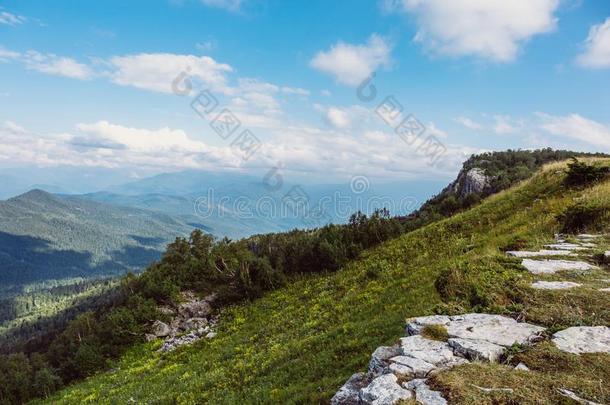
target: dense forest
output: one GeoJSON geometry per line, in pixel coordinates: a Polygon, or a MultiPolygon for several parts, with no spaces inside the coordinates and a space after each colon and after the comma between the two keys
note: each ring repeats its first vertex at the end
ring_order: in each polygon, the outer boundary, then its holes
{"type": "MultiPolygon", "coordinates": [[[[510,186],[530,176],[545,163],[582,155],[571,152],[546,150],[532,152],[520,151],[496,152],[473,157],[464,164],[464,170],[480,166],[491,179],[492,187],[479,195],[458,195],[444,191],[424,205],[420,210],[405,218],[391,218],[387,210],[378,210],[370,216],[355,212],[347,225],[328,225],[318,229],[256,236],[236,241],[227,239],[217,240],[199,230],[193,231],[189,239],[179,238],[169,245],[162,257],[139,276],[130,274],[123,278],[120,285],[96,307],[92,307],[81,313],[64,328],[60,328],[50,336],[33,344],[20,345],[21,352],[5,355],[0,361],[0,403],[24,402],[36,396],[45,396],[62,385],[88,376],[108,366],[110,360],[121,354],[128,346],[141,340],[153,320],[165,318],[157,310],[157,305],[177,303],[180,291],[188,289],[201,294],[217,293],[216,305],[223,305],[241,300],[253,299],[304,274],[336,271],[363,251],[426,224],[451,215],[475,204],[486,196],[510,186]]],[[[372,268],[371,273],[381,270],[372,268]]]]}

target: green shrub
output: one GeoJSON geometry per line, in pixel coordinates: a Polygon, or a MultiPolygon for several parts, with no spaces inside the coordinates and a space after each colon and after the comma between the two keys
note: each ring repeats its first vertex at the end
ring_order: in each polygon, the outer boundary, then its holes
{"type": "Polygon", "coordinates": [[[609,211],[609,207],[582,203],[578,203],[569,207],[561,214],[556,218],[562,226],[561,231],[565,233],[576,233],[581,232],[589,228],[593,227],[600,222],[602,218],[608,215],[609,211]]]}
{"type": "Polygon", "coordinates": [[[572,162],[568,164],[568,174],[565,180],[566,184],[572,186],[578,186],[590,184],[602,180],[609,172],[608,167],[598,167],[593,165],[589,165],[583,162],[578,161],[575,157],[572,162]]]}

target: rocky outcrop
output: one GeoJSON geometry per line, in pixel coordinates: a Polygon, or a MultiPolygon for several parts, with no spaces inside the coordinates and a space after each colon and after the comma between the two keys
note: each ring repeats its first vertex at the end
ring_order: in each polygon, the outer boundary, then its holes
{"type": "Polygon", "coordinates": [[[448,186],[441,194],[453,194],[463,198],[474,193],[482,193],[490,191],[492,178],[486,175],[484,170],[480,168],[472,168],[467,171],[462,170],[455,181],[448,186]]]}
{"type": "Polygon", "coordinates": [[[552,341],[560,350],[576,354],[589,353],[610,353],[610,328],[605,326],[596,326],[594,327],[571,327],[556,333],[552,336],[552,341]]]}
{"type": "Polygon", "coordinates": [[[516,343],[527,344],[537,340],[544,329],[534,325],[518,322],[513,319],[497,315],[475,313],[456,316],[435,315],[409,319],[406,326],[406,336],[401,338],[398,346],[382,346],[373,352],[367,374],[354,374],[339,390],[332,400],[331,404],[394,404],[401,400],[415,398],[418,403],[433,405],[447,404],[440,392],[432,391],[426,383],[426,378],[439,371],[468,363],[472,360],[489,361],[498,361],[508,346],[516,343]],[[439,325],[445,328],[449,337],[447,341],[432,340],[421,335],[426,326],[439,325]]]}
{"type": "Polygon", "coordinates": [[[159,312],[171,318],[171,322],[167,323],[158,320],[154,322],[151,328],[151,333],[145,335],[147,341],[153,340],[159,338],[165,338],[160,350],[164,352],[171,351],[180,346],[191,344],[203,338],[211,338],[215,337],[214,328],[218,320],[216,317],[211,316],[212,312],[212,303],[215,296],[210,296],[200,299],[192,292],[186,291],[181,294],[181,302],[175,307],[164,306],[158,308],[159,312]]]}

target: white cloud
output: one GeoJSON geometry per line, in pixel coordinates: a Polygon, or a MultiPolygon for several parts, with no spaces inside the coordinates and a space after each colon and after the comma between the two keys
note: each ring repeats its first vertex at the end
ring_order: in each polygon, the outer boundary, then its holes
{"type": "Polygon", "coordinates": [[[495,122],[492,129],[497,134],[504,135],[516,133],[521,129],[522,129],[524,125],[523,121],[513,119],[509,116],[505,115],[496,115],[493,117],[495,122]]]}
{"type": "Polygon", "coordinates": [[[285,86],[280,89],[283,93],[295,95],[306,96],[310,95],[310,91],[302,88],[288,87],[285,86]]]}
{"type": "Polygon", "coordinates": [[[225,74],[233,70],[229,65],[216,62],[213,58],[205,56],[183,55],[164,53],[142,54],[112,57],[109,61],[110,70],[108,74],[112,82],[125,86],[131,86],[143,89],[168,93],[172,92],[172,83],[181,72],[186,72],[193,78],[200,80],[206,85],[218,90],[224,89],[226,82],[225,74]]]}
{"type": "Polygon", "coordinates": [[[592,145],[599,147],[604,151],[610,150],[610,126],[602,124],[584,117],[578,114],[573,113],[566,116],[557,116],[541,113],[536,114],[542,121],[540,127],[550,134],[573,139],[592,145]]]}
{"type": "Polygon", "coordinates": [[[587,38],[584,44],[585,50],[577,59],[577,63],[583,67],[592,68],[610,68],[610,16],[604,21],[606,22],[591,27],[587,38]]]}
{"type": "Polygon", "coordinates": [[[473,130],[479,130],[483,129],[483,125],[480,124],[467,117],[458,117],[453,120],[455,121],[468,129],[473,130]]]}
{"type": "Polygon", "coordinates": [[[559,5],[559,0],[516,0],[512,1],[500,0],[402,0],[402,2],[392,1],[385,1],[386,8],[397,9],[413,14],[417,18],[418,29],[414,41],[422,43],[430,50],[441,55],[456,56],[473,56],[498,62],[509,62],[515,59],[522,44],[536,35],[549,32],[555,29],[557,20],[554,14],[559,5]]]}
{"type": "Polygon", "coordinates": [[[31,50],[24,53],[15,52],[0,47],[0,62],[17,62],[21,63],[29,70],[34,70],[46,74],[66,77],[76,79],[85,80],[93,77],[94,73],[90,67],[71,58],[58,56],[50,53],[43,53],[31,50]]]}
{"type": "Polygon", "coordinates": [[[243,0],[200,0],[203,4],[209,7],[217,8],[222,9],[233,12],[239,12],[241,7],[243,0]]]}
{"type": "Polygon", "coordinates": [[[72,58],[62,57],[52,54],[45,54],[34,51],[29,51],[22,55],[21,58],[27,69],[34,70],[47,74],[67,77],[81,80],[85,80],[90,78],[95,74],[90,67],[84,64],[78,62],[72,58]]]}
{"type": "Polygon", "coordinates": [[[329,97],[333,94],[328,90],[324,89],[320,91],[320,94],[325,97],[329,97]]]}
{"type": "Polygon", "coordinates": [[[320,71],[331,75],[339,82],[345,84],[354,86],[358,84],[367,77],[375,70],[381,66],[388,67],[390,63],[390,55],[391,47],[383,38],[376,34],[372,34],[366,44],[355,45],[339,42],[331,47],[329,51],[319,51],[310,62],[311,66],[320,71]]]}
{"type": "Polygon", "coordinates": [[[334,107],[330,107],[326,112],[326,118],[329,123],[336,128],[341,129],[346,129],[350,127],[352,123],[349,113],[345,110],[338,108],[334,107]]]}
{"type": "Polygon", "coordinates": [[[10,12],[0,10],[0,24],[2,24],[12,26],[18,25],[24,23],[26,20],[26,18],[22,16],[10,13],[10,12]]]}

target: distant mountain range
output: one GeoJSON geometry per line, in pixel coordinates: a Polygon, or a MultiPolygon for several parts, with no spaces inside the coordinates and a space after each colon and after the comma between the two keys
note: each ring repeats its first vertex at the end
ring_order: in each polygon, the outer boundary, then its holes
{"type": "Polygon", "coordinates": [[[142,269],[158,258],[168,242],[197,228],[219,237],[239,238],[261,233],[280,232],[294,229],[346,222],[350,214],[359,210],[368,213],[383,205],[388,206],[394,214],[404,214],[417,208],[442,186],[443,182],[406,182],[371,186],[365,178],[362,188],[352,190],[351,184],[331,185],[304,185],[286,184],[273,188],[264,184],[261,178],[239,174],[221,174],[198,171],[186,171],[175,173],[167,173],[117,186],[110,186],[104,191],[75,195],[65,192],[67,187],[59,185],[43,187],[58,194],[36,189],[0,203],[0,281],[4,287],[77,277],[102,277],[142,269]],[[306,218],[308,212],[294,209],[285,198],[306,198],[309,204],[307,210],[311,211],[323,205],[325,215],[313,223],[306,218]]]}
{"type": "Polygon", "coordinates": [[[59,197],[40,190],[33,190],[25,194],[0,202],[0,282],[4,285],[18,284],[74,277],[95,277],[124,273],[129,270],[140,269],[159,257],[165,246],[177,236],[187,235],[193,228],[177,219],[161,213],[107,204],[74,197],[59,197]]]}

